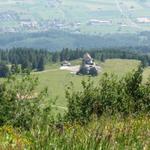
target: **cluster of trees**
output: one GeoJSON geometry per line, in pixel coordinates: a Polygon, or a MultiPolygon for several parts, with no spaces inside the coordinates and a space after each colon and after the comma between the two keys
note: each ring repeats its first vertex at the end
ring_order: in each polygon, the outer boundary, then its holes
{"type": "Polygon", "coordinates": [[[141,61],[144,67],[145,66],[149,66],[150,64],[150,55],[147,53],[142,52],[140,53],[137,51],[133,51],[125,49],[99,49],[88,50],[80,49],[72,50],[67,48],[62,50],[63,51],[50,52],[46,50],[40,50],[24,48],[12,48],[14,49],[6,50],[0,50],[0,77],[4,77],[9,75],[9,69],[8,64],[12,64],[12,68],[10,69],[12,73],[17,72],[15,73],[19,72],[19,67],[17,66],[21,66],[21,70],[27,70],[31,71],[32,70],[43,71],[46,63],[54,63],[66,60],[72,60],[82,58],[83,56],[86,52],[90,53],[93,58],[97,60],[104,61],[107,59],[115,58],[128,59],[136,59],[141,61]]]}
{"type": "Polygon", "coordinates": [[[66,60],[72,60],[80,58],[84,57],[83,56],[86,52],[90,53],[93,58],[99,60],[103,62],[104,61],[107,59],[117,58],[126,59],[136,59],[141,61],[144,67],[145,66],[149,66],[150,64],[150,55],[146,53],[137,51],[127,50],[126,48],[106,49],[97,49],[87,50],[81,49],[71,50],[67,48],[65,49],[64,49],[60,52],[53,52],[52,55],[52,61],[54,62],[66,60]]]}
{"type": "Polygon", "coordinates": [[[51,56],[49,52],[45,50],[39,50],[23,48],[12,48],[14,49],[6,50],[0,50],[0,62],[2,62],[6,64],[14,64],[21,65],[22,70],[26,69],[30,69],[30,70],[34,69],[40,71],[44,70],[44,67],[45,63],[51,60],[51,56]]]}
{"type": "Polygon", "coordinates": [[[22,70],[21,66],[16,64],[14,64],[10,65],[10,66],[3,63],[0,63],[0,77],[4,77],[2,78],[9,77],[11,75],[23,73],[30,73],[28,69],[22,70]]]}
{"type": "Polygon", "coordinates": [[[10,71],[8,66],[2,63],[0,65],[0,77],[8,77],[10,73],[10,71]]]}

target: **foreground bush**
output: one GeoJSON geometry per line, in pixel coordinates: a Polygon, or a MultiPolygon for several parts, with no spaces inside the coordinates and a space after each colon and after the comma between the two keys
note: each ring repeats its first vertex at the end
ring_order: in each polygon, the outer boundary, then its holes
{"type": "Polygon", "coordinates": [[[37,78],[31,77],[30,75],[26,75],[17,79],[12,77],[0,84],[0,149],[10,149],[14,150],[19,149],[19,150],[28,149],[49,150],[53,149],[64,150],[101,150],[99,149],[107,150],[116,149],[114,150],[135,149],[140,149],[149,150],[150,144],[150,89],[150,80],[145,83],[142,83],[142,68],[140,67],[135,71],[120,79],[113,75],[104,74],[99,83],[95,85],[89,78],[89,82],[82,81],[83,91],[75,92],[70,86],[67,91],[66,94],[68,101],[68,110],[65,117],[59,117],[53,120],[51,116],[51,107],[44,105],[46,90],[38,94],[34,94],[37,83],[37,78]]]}
{"type": "Polygon", "coordinates": [[[100,80],[98,84],[94,84],[89,78],[89,81],[83,81],[82,84],[83,90],[79,91],[78,92],[74,91],[72,87],[69,87],[66,93],[66,96],[68,100],[68,111],[66,115],[66,119],[72,122],[78,122],[85,123],[90,120],[91,116],[95,113],[97,117],[99,117],[104,113],[106,113],[110,115],[119,114],[123,116],[128,116],[129,114],[150,113],[150,80],[145,83],[142,83],[142,71],[143,73],[142,67],[139,66],[139,68],[131,73],[122,78],[121,79],[116,76],[105,73],[100,80]]]}
{"type": "Polygon", "coordinates": [[[36,77],[28,75],[24,75],[22,76],[18,76],[18,80],[17,78],[12,76],[4,81],[5,82],[0,83],[0,126],[7,124],[26,129],[29,129],[35,120],[39,120],[44,111],[48,110],[48,106],[46,106],[42,105],[43,102],[47,93],[46,89],[42,91],[37,94],[35,91],[36,85],[37,87],[38,80],[36,77]]]}

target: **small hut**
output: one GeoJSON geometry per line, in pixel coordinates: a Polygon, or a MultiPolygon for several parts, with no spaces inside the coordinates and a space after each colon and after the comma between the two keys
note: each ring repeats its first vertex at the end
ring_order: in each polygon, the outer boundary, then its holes
{"type": "Polygon", "coordinates": [[[70,62],[65,60],[65,62],[64,60],[61,64],[61,66],[71,66],[71,63],[70,62]]]}
{"type": "Polygon", "coordinates": [[[92,58],[89,53],[85,53],[87,54],[84,54],[83,58],[83,62],[88,65],[94,65],[93,59],[92,58]]]}

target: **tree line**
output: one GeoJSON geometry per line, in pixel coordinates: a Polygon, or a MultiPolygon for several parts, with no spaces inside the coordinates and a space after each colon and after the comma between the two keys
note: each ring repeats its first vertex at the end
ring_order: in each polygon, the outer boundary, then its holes
{"type": "Polygon", "coordinates": [[[150,64],[150,55],[147,53],[137,51],[127,50],[126,48],[106,49],[95,49],[89,50],[81,49],[71,50],[67,48],[65,49],[64,49],[60,52],[53,52],[52,55],[52,61],[54,62],[66,60],[72,60],[82,58],[83,56],[86,52],[90,53],[91,56],[95,59],[103,62],[107,59],[117,58],[124,59],[135,59],[141,61],[144,67],[149,66],[150,64]]]}
{"type": "Polygon", "coordinates": [[[14,49],[4,50],[0,49],[0,77],[4,77],[9,75],[10,71],[12,74],[17,73],[21,71],[32,71],[30,70],[43,71],[45,68],[45,64],[51,63],[55,63],[67,60],[69,61],[77,59],[82,58],[85,53],[88,52],[95,59],[103,62],[107,59],[117,58],[126,59],[133,59],[140,60],[142,63],[144,67],[149,66],[150,64],[150,55],[147,53],[136,51],[129,50],[125,48],[111,49],[93,49],[89,50],[81,49],[72,50],[72,49],[65,48],[61,51],[50,52],[50,51],[42,49],[40,50],[36,49],[22,48],[12,48],[14,49]],[[10,64],[11,68],[8,66],[10,64]]]}
{"type": "Polygon", "coordinates": [[[7,76],[11,73],[13,74],[15,73],[27,71],[30,72],[32,70],[41,71],[45,70],[44,69],[45,64],[51,61],[51,56],[50,52],[49,52],[45,50],[40,50],[24,48],[12,48],[14,49],[6,50],[0,50],[0,76],[3,77],[7,76]],[[9,66],[10,64],[10,68],[9,66]]]}
{"type": "Polygon", "coordinates": [[[42,65],[43,65],[48,61],[50,60],[50,56],[48,51],[44,50],[40,50],[24,48],[12,48],[14,49],[6,50],[0,50],[0,61],[4,63],[17,64],[21,64],[21,66],[23,69],[27,68],[40,70],[42,69],[42,65]]]}

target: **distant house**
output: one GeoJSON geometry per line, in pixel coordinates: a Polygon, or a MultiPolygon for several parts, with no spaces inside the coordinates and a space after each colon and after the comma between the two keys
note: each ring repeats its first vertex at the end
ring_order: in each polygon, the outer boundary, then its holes
{"type": "Polygon", "coordinates": [[[89,19],[88,25],[95,25],[108,24],[108,25],[112,23],[112,20],[103,20],[91,19],[90,21],[89,19]]]}
{"type": "Polygon", "coordinates": [[[144,17],[140,17],[142,18],[137,18],[137,22],[140,23],[150,23],[150,18],[144,17]]]}
{"type": "Polygon", "coordinates": [[[98,71],[94,61],[92,57],[91,57],[89,53],[85,53],[87,54],[84,54],[83,58],[82,63],[78,72],[77,71],[77,75],[81,74],[85,75],[89,75],[96,76],[98,75],[98,71]]]}
{"type": "Polygon", "coordinates": [[[87,53],[85,55],[84,53],[83,60],[86,65],[94,65],[94,61],[90,55],[91,54],[87,53]]]}
{"type": "Polygon", "coordinates": [[[64,60],[61,64],[61,66],[71,66],[71,63],[70,62],[65,60],[65,62],[64,60]]]}

